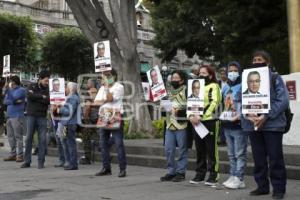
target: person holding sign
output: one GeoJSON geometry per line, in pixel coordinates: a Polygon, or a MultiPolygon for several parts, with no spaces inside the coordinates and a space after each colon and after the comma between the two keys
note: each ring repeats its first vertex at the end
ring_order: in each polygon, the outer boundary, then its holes
{"type": "Polygon", "coordinates": [[[104,71],[103,83],[96,96],[94,101],[94,105],[100,105],[99,116],[97,124],[100,128],[99,129],[102,160],[103,167],[102,170],[96,173],[95,176],[104,176],[111,175],[111,162],[109,150],[110,144],[109,145],[111,134],[114,139],[116,146],[118,156],[119,166],[120,171],[118,177],[121,178],[126,177],[126,172],[127,162],[125,150],[124,146],[123,123],[122,117],[123,111],[123,105],[122,101],[124,96],[124,86],[117,81],[117,73],[114,68],[110,71],[104,71]]]}
{"type": "Polygon", "coordinates": [[[241,111],[241,68],[238,62],[233,61],[228,64],[227,70],[228,78],[227,85],[224,86],[222,92],[223,99],[224,109],[220,116],[220,118],[225,135],[227,144],[227,148],[230,165],[230,176],[223,184],[226,188],[235,189],[245,188],[244,178],[244,174],[246,166],[247,158],[247,147],[248,135],[244,133],[241,127],[240,119],[241,111]]]}
{"type": "Polygon", "coordinates": [[[194,178],[189,182],[192,184],[198,184],[204,180],[208,170],[210,172],[209,176],[204,185],[215,186],[218,180],[219,176],[219,162],[217,142],[218,135],[216,127],[218,126],[217,119],[214,115],[214,113],[217,109],[221,101],[221,97],[219,85],[218,85],[214,69],[208,65],[204,65],[200,67],[200,74],[199,78],[205,80],[204,106],[204,110],[203,115],[190,115],[189,119],[194,128],[201,122],[206,128],[209,132],[204,138],[200,138],[197,132],[193,129],[197,155],[196,164],[196,174],[194,178]]]}
{"type": "Polygon", "coordinates": [[[273,189],[273,199],[283,199],[286,191],[286,171],[283,154],[282,144],[283,134],[285,129],[286,123],[285,111],[289,106],[288,92],[284,83],[280,75],[273,73],[270,68],[271,59],[268,53],[264,51],[257,51],[253,53],[252,62],[253,68],[267,66],[269,67],[270,85],[270,93],[271,103],[269,112],[264,114],[247,114],[242,117],[242,129],[249,134],[254,162],[254,177],[257,184],[258,188],[250,192],[250,195],[262,195],[269,194],[270,190],[269,175],[273,189]]]}
{"type": "Polygon", "coordinates": [[[68,165],[63,168],[66,170],[78,170],[77,154],[76,135],[76,131],[77,127],[81,122],[80,104],[80,100],[79,96],[77,92],[77,84],[73,82],[68,82],[65,92],[67,96],[66,103],[62,106],[56,104],[52,105],[52,111],[55,116],[61,117],[58,123],[57,134],[63,145],[63,149],[65,153],[64,157],[68,165]]]}
{"type": "Polygon", "coordinates": [[[187,125],[186,114],[186,105],[187,99],[185,81],[186,83],[186,76],[185,72],[178,70],[172,71],[171,80],[171,84],[172,86],[169,98],[172,104],[171,111],[167,112],[166,122],[165,141],[165,154],[167,162],[167,174],[159,179],[162,181],[168,181],[179,182],[185,180],[185,176],[187,165],[187,161],[188,157],[187,155],[188,151],[187,142],[187,134],[186,129],[187,125]],[[175,160],[176,145],[178,145],[179,157],[177,163],[175,160]]]}
{"type": "Polygon", "coordinates": [[[21,85],[20,78],[17,76],[12,76],[9,81],[9,85],[5,84],[5,94],[4,103],[7,107],[7,114],[6,127],[8,139],[9,144],[11,148],[10,156],[4,159],[4,161],[10,161],[23,162],[23,134],[24,126],[25,118],[24,120],[25,101],[26,93],[25,89],[21,85]]]}

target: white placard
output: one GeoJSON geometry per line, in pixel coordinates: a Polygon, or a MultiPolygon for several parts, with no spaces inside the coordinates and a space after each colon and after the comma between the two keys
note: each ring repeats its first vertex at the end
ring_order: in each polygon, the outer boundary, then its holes
{"type": "Polygon", "coordinates": [[[202,140],[207,134],[208,136],[209,132],[207,128],[200,122],[195,126],[194,127],[194,128],[196,132],[200,137],[202,140]]]}
{"type": "Polygon", "coordinates": [[[9,77],[10,75],[10,55],[5,55],[3,58],[3,77],[9,77]]]}
{"type": "Polygon", "coordinates": [[[158,66],[156,66],[148,71],[147,72],[147,76],[153,98],[154,103],[155,102],[162,99],[163,97],[167,96],[167,94],[162,77],[158,66]]]}
{"type": "Polygon", "coordinates": [[[103,41],[95,43],[94,44],[94,54],[95,68],[95,72],[98,72],[109,71],[112,69],[111,64],[111,56],[110,47],[110,43],[107,39],[107,41],[103,41]]]}
{"type": "Polygon", "coordinates": [[[187,109],[187,117],[191,115],[202,115],[204,110],[204,97],[205,87],[205,83],[204,79],[192,79],[188,80],[188,90],[187,109]]]}
{"type": "Polygon", "coordinates": [[[142,85],[144,96],[145,101],[149,101],[150,99],[150,86],[148,82],[142,82],[142,85]]]}
{"type": "Polygon", "coordinates": [[[62,104],[64,103],[66,99],[65,92],[65,82],[64,78],[54,78],[49,80],[49,84],[50,100],[50,104],[62,104]]]}
{"type": "Polygon", "coordinates": [[[242,76],[242,113],[245,114],[253,114],[268,113],[270,108],[270,83],[269,68],[267,67],[259,67],[261,68],[256,68],[248,69],[244,70],[242,76]]]}

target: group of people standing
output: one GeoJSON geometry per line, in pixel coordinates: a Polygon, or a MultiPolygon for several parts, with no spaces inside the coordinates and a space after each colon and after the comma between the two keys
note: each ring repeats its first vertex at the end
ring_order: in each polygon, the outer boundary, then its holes
{"type": "Polygon", "coordinates": [[[122,100],[124,96],[124,86],[117,82],[117,73],[114,69],[104,73],[100,89],[98,86],[98,80],[94,79],[89,79],[87,83],[87,93],[84,99],[84,106],[82,109],[80,96],[77,90],[78,88],[77,83],[69,82],[65,86],[66,100],[64,104],[54,104],[50,105],[49,90],[49,83],[50,73],[47,71],[40,71],[38,82],[31,85],[26,89],[22,87],[18,76],[14,76],[10,77],[3,90],[4,96],[4,104],[7,105],[7,117],[6,126],[8,134],[8,138],[11,149],[10,155],[3,160],[10,161],[23,162],[20,168],[27,168],[31,167],[31,161],[33,137],[36,131],[38,135],[38,169],[44,168],[45,158],[47,143],[47,114],[50,106],[50,117],[54,127],[58,150],[58,155],[59,161],[54,167],[62,167],[66,170],[78,170],[78,160],[76,138],[77,130],[79,126],[84,126],[83,134],[85,156],[80,159],[80,163],[85,164],[90,164],[91,160],[91,140],[95,136],[95,132],[100,134],[100,145],[102,154],[103,168],[96,176],[111,175],[111,158],[109,154],[110,147],[113,142],[116,145],[120,167],[119,177],[125,177],[127,164],[123,139],[123,123],[117,128],[111,130],[96,127],[97,120],[100,107],[114,107],[120,109],[123,113],[122,104],[122,100]],[[23,141],[24,123],[27,123],[25,149],[25,154],[23,151],[23,141]],[[24,114],[24,113],[26,113],[26,120],[24,114]]]}
{"type": "MultiPolygon", "coordinates": [[[[218,136],[220,129],[219,123],[221,123],[221,127],[226,139],[228,155],[230,166],[229,177],[222,185],[231,189],[246,188],[244,177],[247,161],[247,154],[248,138],[250,138],[254,163],[254,177],[258,187],[249,194],[255,196],[269,194],[270,190],[270,180],[273,187],[273,199],[283,199],[286,191],[286,170],[283,155],[282,140],[286,123],[285,110],[289,107],[289,102],[287,90],[283,80],[278,74],[269,69],[270,79],[270,94],[271,108],[269,114],[242,114],[242,93],[241,78],[242,68],[238,62],[234,61],[228,63],[226,68],[227,82],[222,84],[222,90],[216,78],[215,71],[210,65],[203,65],[192,74],[191,79],[205,79],[204,98],[204,110],[203,115],[189,115],[187,119],[185,118],[186,114],[187,94],[186,96],[186,84],[188,77],[181,71],[173,71],[171,75],[171,90],[169,93],[169,98],[172,104],[172,111],[167,114],[165,138],[165,153],[167,161],[167,173],[159,179],[162,181],[170,181],[177,182],[185,180],[185,175],[188,162],[188,148],[191,148],[194,140],[196,151],[196,173],[194,178],[190,180],[190,184],[198,184],[202,182],[206,185],[214,186],[218,183],[219,175],[218,136]],[[224,111],[228,111],[233,115],[230,120],[220,120],[217,112],[221,104],[224,111]],[[200,122],[208,129],[209,134],[202,138],[196,133],[195,128],[200,122]],[[175,153],[177,147],[178,149],[178,160],[175,162],[175,153]]],[[[268,53],[264,51],[256,51],[253,55],[251,68],[256,67],[270,66],[271,59],[268,53]]]]}
{"type": "MultiPolygon", "coordinates": [[[[241,111],[242,92],[241,81],[242,68],[238,62],[234,61],[228,63],[225,72],[228,78],[227,82],[218,83],[215,70],[209,65],[201,65],[189,78],[182,70],[174,70],[171,75],[169,97],[172,104],[172,110],[166,114],[166,128],[164,141],[167,164],[167,173],[159,180],[178,182],[185,180],[188,161],[188,150],[194,143],[196,150],[196,165],[194,178],[190,180],[190,184],[198,184],[202,182],[206,185],[214,186],[218,183],[220,171],[219,167],[218,142],[221,122],[222,131],[226,139],[230,167],[229,178],[222,184],[226,187],[233,189],[245,188],[244,174],[247,162],[247,152],[248,138],[250,138],[254,163],[254,177],[258,187],[249,193],[252,195],[260,195],[269,194],[270,190],[269,179],[273,187],[273,199],[283,199],[286,191],[286,171],[283,157],[282,140],[284,129],[286,125],[285,110],[289,105],[289,101],[286,87],[281,77],[270,70],[270,86],[271,109],[268,114],[255,115],[251,114],[243,115],[241,111]],[[204,97],[204,110],[203,115],[186,115],[187,95],[187,78],[205,80],[204,97]],[[234,114],[230,120],[219,120],[218,110],[221,106],[234,114]],[[209,132],[204,138],[200,137],[194,129],[199,123],[203,124],[209,132]],[[176,152],[178,147],[178,160],[175,162],[176,152]]],[[[21,86],[20,79],[16,76],[11,77],[5,86],[4,93],[4,102],[7,106],[7,120],[6,124],[9,142],[11,149],[10,156],[3,160],[7,161],[23,162],[21,168],[28,168],[31,164],[32,143],[35,130],[38,134],[38,169],[44,169],[46,146],[47,113],[49,105],[49,90],[48,86],[50,75],[47,71],[41,71],[38,82],[25,89],[21,86]],[[22,130],[23,123],[27,123],[25,154],[23,152],[22,130]],[[26,122],[23,114],[26,109],[26,122]]],[[[59,153],[59,161],[56,167],[62,167],[66,170],[78,170],[76,138],[77,125],[88,124],[96,125],[100,108],[117,108],[123,115],[123,108],[124,86],[117,82],[117,72],[113,69],[104,73],[100,88],[97,80],[88,79],[88,90],[84,108],[81,108],[81,101],[77,89],[77,84],[69,81],[66,86],[66,103],[61,105],[51,105],[50,108],[52,121],[55,129],[59,153]]],[[[109,153],[112,139],[117,149],[120,171],[118,177],[126,177],[126,157],[123,139],[123,121],[118,128],[110,129],[91,127],[85,127],[83,132],[84,138],[85,157],[79,161],[83,164],[91,164],[91,147],[89,143],[92,135],[100,134],[100,143],[103,167],[95,176],[111,175],[111,158],[109,153]]],[[[253,54],[252,67],[270,66],[271,60],[269,54],[264,51],[258,51],[253,54]]]]}

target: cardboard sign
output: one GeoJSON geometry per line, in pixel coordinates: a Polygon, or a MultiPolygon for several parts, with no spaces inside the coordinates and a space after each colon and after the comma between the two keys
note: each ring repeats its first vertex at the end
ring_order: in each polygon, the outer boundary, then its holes
{"type": "Polygon", "coordinates": [[[191,79],[189,80],[188,81],[188,89],[187,108],[187,117],[191,115],[202,115],[204,110],[204,101],[205,83],[204,79],[191,79]]]}
{"type": "Polygon", "coordinates": [[[167,92],[165,88],[163,80],[159,69],[158,66],[156,66],[148,71],[147,72],[147,76],[148,80],[151,90],[153,97],[153,101],[155,102],[162,99],[163,97],[167,96],[167,92]]]}
{"type": "Polygon", "coordinates": [[[111,64],[111,56],[110,47],[110,43],[107,39],[107,41],[103,41],[95,43],[94,44],[94,56],[95,68],[95,72],[98,72],[109,71],[112,69],[111,64]]]}
{"type": "Polygon", "coordinates": [[[295,100],[295,101],[297,100],[296,89],[296,81],[294,80],[290,80],[292,81],[286,81],[286,85],[289,95],[290,100],[295,100]]]}
{"type": "Polygon", "coordinates": [[[9,77],[10,75],[10,55],[5,55],[3,58],[3,77],[9,77]]]}
{"type": "Polygon", "coordinates": [[[50,79],[49,82],[50,100],[50,104],[62,104],[64,103],[66,99],[65,92],[65,82],[64,78],[52,78],[54,79],[50,79]]]}
{"type": "Polygon", "coordinates": [[[270,85],[269,68],[267,67],[259,67],[261,68],[256,68],[248,69],[244,70],[242,76],[242,113],[245,114],[253,114],[268,113],[270,109],[270,85]]]}

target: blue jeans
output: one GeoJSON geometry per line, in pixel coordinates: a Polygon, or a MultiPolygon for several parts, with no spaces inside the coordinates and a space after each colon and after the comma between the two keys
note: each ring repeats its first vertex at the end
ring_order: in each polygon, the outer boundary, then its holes
{"type": "Polygon", "coordinates": [[[123,139],[123,133],[122,129],[114,130],[107,130],[99,128],[100,137],[100,141],[102,158],[103,168],[107,169],[111,169],[110,149],[111,144],[110,134],[112,134],[113,139],[116,146],[118,156],[119,166],[120,170],[126,170],[127,162],[126,156],[123,139]]]}
{"type": "Polygon", "coordinates": [[[171,131],[173,130],[166,129],[165,140],[165,153],[167,161],[167,166],[168,174],[174,175],[176,173],[185,174],[187,166],[187,155],[188,151],[187,146],[187,134],[185,129],[181,130],[171,131]],[[176,144],[177,144],[178,146],[179,153],[179,157],[176,165],[176,162],[175,164],[176,144]]]}
{"type": "Polygon", "coordinates": [[[230,163],[230,175],[239,177],[242,181],[244,178],[244,172],[246,167],[247,159],[247,150],[248,134],[242,131],[242,129],[236,129],[224,128],[225,137],[226,137],[228,155],[230,163]]]}
{"type": "Polygon", "coordinates": [[[24,159],[25,159],[24,163],[30,164],[31,162],[32,148],[33,136],[36,130],[37,130],[38,136],[38,163],[40,164],[44,164],[45,160],[45,156],[47,141],[46,143],[47,123],[47,119],[48,118],[44,117],[27,116],[27,132],[26,136],[25,153],[24,159]]]}
{"type": "Polygon", "coordinates": [[[64,150],[64,145],[66,145],[68,144],[64,144],[64,143],[63,139],[62,139],[56,135],[57,127],[58,123],[57,120],[54,125],[55,137],[57,144],[58,149],[58,153],[59,163],[61,164],[65,164],[66,161],[69,164],[65,157],[67,157],[64,155],[68,153],[64,150]]]}
{"type": "Polygon", "coordinates": [[[63,138],[61,142],[62,142],[63,146],[65,161],[68,162],[70,167],[78,168],[77,155],[77,149],[76,138],[76,134],[77,124],[70,124],[68,125],[67,126],[67,132],[66,137],[63,138]]]}

